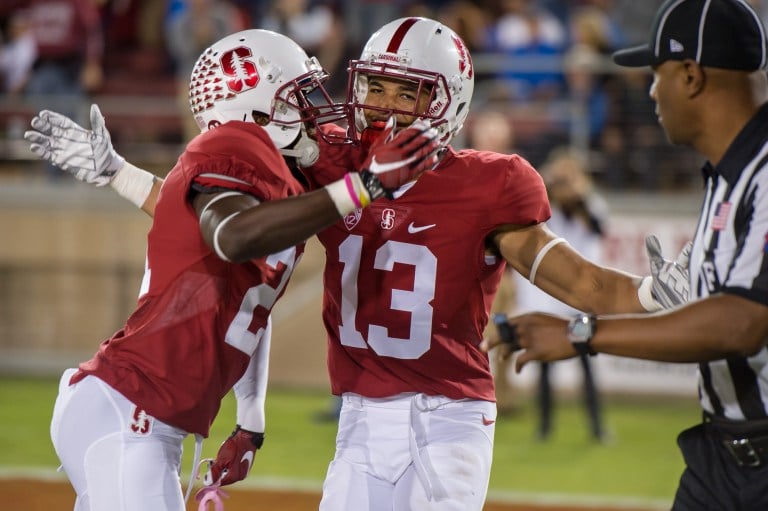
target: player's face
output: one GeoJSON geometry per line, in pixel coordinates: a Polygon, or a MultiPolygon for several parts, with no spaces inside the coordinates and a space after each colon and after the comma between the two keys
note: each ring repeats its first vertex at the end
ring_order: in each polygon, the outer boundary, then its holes
{"type": "MultiPolygon", "coordinates": [[[[416,113],[422,113],[426,111],[430,97],[429,91],[424,88],[419,91],[417,82],[373,75],[368,76],[368,90],[364,104],[382,109],[414,112],[414,115],[396,114],[398,125],[403,126],[410,125],[417,117],[416,113]]],[[[379,110],[364,109],[364,114],[369,126],[374,126],[379,122],[385,122],[389,116],[387,112],[379,110]]]]}

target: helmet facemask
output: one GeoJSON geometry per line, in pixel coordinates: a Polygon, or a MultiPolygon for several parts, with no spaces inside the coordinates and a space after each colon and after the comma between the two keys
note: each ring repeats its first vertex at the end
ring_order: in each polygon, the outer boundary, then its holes
{"type": "Polygon", "coordinates": [[[384,63],[361,61],[350,62],[348,106],[350,118],[349,123],[353,137],[359,140],[365,129],[370,127],[365,116],[365,111],[375,111],[384,113],[387,117],[394,115],[401,115],[430,120],[434,128],[438,129],[442,139],[447,132],[445,115],[451,96],[445,78],[441,75],[427,71],[411,69],[404,70],[400,67],[384,63]],[[369,87],[369,77],[378,77],[412,83],[417,99],[425,93],[428,97],[425,108],[420,108],[418,100],[411,111],[370,105],[366,103],[369,87]]]}

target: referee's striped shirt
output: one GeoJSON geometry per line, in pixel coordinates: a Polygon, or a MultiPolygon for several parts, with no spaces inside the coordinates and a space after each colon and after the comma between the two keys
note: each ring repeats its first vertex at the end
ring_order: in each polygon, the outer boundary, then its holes
{"type": "MultiPolygon", "coordinates": [[[[731,293],[768,306],[768,104],[765,104],[741,131],[716,167],[707,162],[704,169],[707,190],[692,249],[690,263],[691,299],[704,298],[715,293],[731,293]]],[[[768,417],[768,349],[764,346],[760,352],[749,358],[735,357],[699,364],[699,395],[703,409],[717,416],[735,420],[759,419],[768,417]]]]}

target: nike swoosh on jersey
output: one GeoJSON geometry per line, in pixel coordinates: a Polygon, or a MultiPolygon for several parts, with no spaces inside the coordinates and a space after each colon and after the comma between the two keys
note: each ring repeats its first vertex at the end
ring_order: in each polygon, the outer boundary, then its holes
{"type": "Polygon", "coordinates": [[[421,226],[417,226],[412,222],[408,225],[407,229],[408,233],[413,234],[430,229],[436,226],[436,224],[432,224],[421,226]]]}
{"type": "Polygon", "coordinates": [[[415,155],[406,159],[395,162],[385,163],[380,163],[376,161],[376,156],[373,157],[369,166],[369,171],[374,174],[378,174],[388,172],[397,169],[406,165],[410,163],[415,160],[416,156],[415,155]]]}
{"type": "Polygon", "coordinates": [[[484,414],[482,416],[482,421],[483,425],[487,426],[491,425],[495,423],[495,420],[489,419],[488,420],[484,414]]]}

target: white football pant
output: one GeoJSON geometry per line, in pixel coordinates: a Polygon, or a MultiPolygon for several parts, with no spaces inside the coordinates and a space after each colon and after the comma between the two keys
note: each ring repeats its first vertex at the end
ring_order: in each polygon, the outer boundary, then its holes
{"type": "Polygon", "coordinates": [[[182,452],[182,443],[187,433],[148,416],[119,393],[98,378],[89,376],[71,387],[68,382],[76,370],[68,369],[62,377],[51,423],[51,436],[54,447],[64,470],[76,492],[75,511],[184,511],[185,507],[179,475],[182,452]]]}
{"type": "Polygon", "coordinates": [[[486,497],[491,467],[496,415],[496,403],[474,400],[452,400],[445,397],[408,393],[389,398],[365,398],[357,394],[345,393],[343,399],[336,442],[336,452],[324,482],[320,511],[481,511],[486,497]]]}

